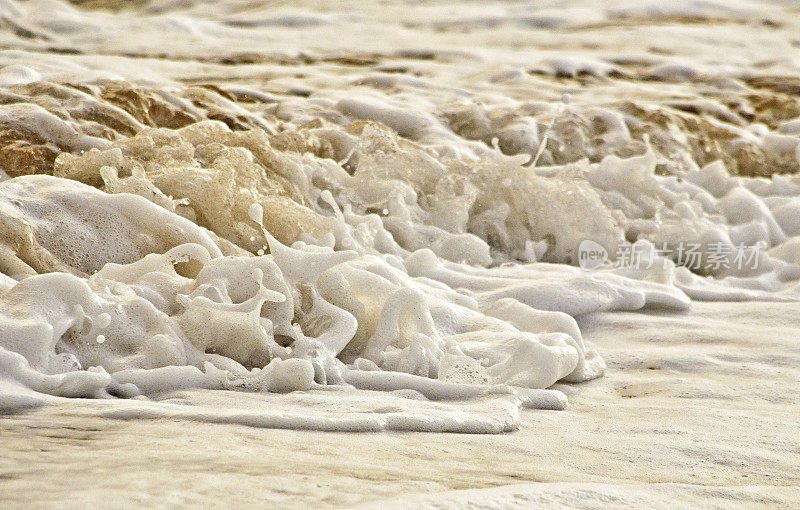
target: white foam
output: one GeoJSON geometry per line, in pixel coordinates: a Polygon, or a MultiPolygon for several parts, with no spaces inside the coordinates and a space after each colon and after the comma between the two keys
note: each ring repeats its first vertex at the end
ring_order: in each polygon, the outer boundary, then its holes
{"type": "Polygon", "coordinates": [[[7,168],[0,175],[0,409],[16,409],[70,396],[157,399],[175,390],[248,391],[256,393],[299,392],[354,386],[365,391],[396,392],[424,399],[481,402],[479,411],[464,414],[426,402],[416,411],[338,420],[180,406],[173,402],[106,402],[114,417],[176,417],[221,422],[334,430],[416,430],[500,432],[517,427],[519,407],[563,409],[565,394],[548,388],[558,382],[578,383],[603,375],[605,362],[583,339],[574,317],[601,311],[688,308],[692,299],[789,300],[800,298],[800,182],[795,174],[753,178],[733,175],[768,166],[792,173],[800,162],[797,119],[766,125],[741,101],[752,69],[770,73],[763,46],[790,62],[786,39],[792,20],[774,34],[736,40],[736,57],[719,58],[720,27],[699,37],[691,28],[669,26],[675,17],[720,18],[741,24],[758,8],[750,2],[690,2],[676,7],[625,2],[603,11],[587,1],[568,8],[503,6],[494,14],[474,6],[415,5],[366,7],[368,14],[320,14],[300,8],[280,13],[238,2],[221,2],[219,12],[208,13],[203,2],[158,2],[116,13],[78,9],[57,0],[37,0],[0,6],[9,25],[0,82],[10,88],[0,118],[25,166],[42,150],[58,153],[53,174],[5,178],[37,169],[7,168]],[[640,42],[610,30],[608,50],[575,52],[528,30],[556,26],[597,28],[617,19],[643,17],[666,21],[640,42]],[[713,244],[728,250],[740,243],[762,250],[753,267],[709,266],[713,244]],[[646,255],[645,267],[614,267],[622,249],[667,247],[673,255],[646,255]],[[605,264],[586,271],[576,267],[581,242],[606,251],[605,264]],[[673,253],[683,244],[698,244],[701,268],[686,269],[673,253]],[[175,115],[182,129],[152,128],[160,111],[175,115]],[[112,100],[107,80],[128,78],[136,84],[116,84],[124,94],[112,100]],[[364,66],[342,59],[356,46],[363,52],[364,66]],[[650,49],[662,41],[675,57],[657,56],[650,49]],[[692,93],[693,79],[720,97],[692,93]],[[476,44],[459,29],[479,30],[476,44]],[[253,65],[217,65],[252,58],[253,65]],[[368,24],[385,27],[379,38],[368,24]],[[77,49],[53,56],[52,48],[77,49]],[[202,80],[212,87],[189,87],[202,80]]]}
{"type": "MultiPolygon", "coordinates": [[[[203,231],[193,227],[178,230],[187,239],[197,239],[205,244],[182,244],[161,255],[150,254],[130,264],[109,263],[86,280],[63,272],[26,277],[3,294],[3,347],[24,355],[26,368],[52,374],[73,373],[76,394],[121,395],[156,394],[176,388],[237,388],[281,392],[308,389],[314,380],[331,383],[345,382],[367,389],[393,390],[412,389],[434,399],[472,398],[492,393],[492,386],[436,381],[441,359],[447,355],[449,380],[459,380],[459,371],[468,365],[487,375],[484,382],[544,389],[560,379],[583,380],[601,375],[604,365],[588,351],[569,316],[535,311],[518,301],[506,300],[506,306],[517,306],[520,321],[505,322],[496,307],[484,315],[478,303],[494,301],[481,295],[477,300],[450,289],[442,276],[413,277],[397,258],[308,246],[286,247],[265,231],[271,254],[257,257],[224,257],[203,231]],[[368,360],[379,371],[363,372],[344,366],[353,362],[359,367],[368,360]],[[97,387],[98,376],[80,374],[104,374],[105,387],[97,387]],[[472,363],[464,366],[453,359],[472,363]]],[[[115,211],[137,202],[137,223],[85,222],[89,238],[105,237],[104,228],[125,231],[124,239],[138,239],[155,226],[182,225],[187,221],[164,209],[155,209],[139,197],[119,193],[97,201],[91,188],[56,177],[20,177],[1,184],[11,205],[26,211],[19,189],[31,189],[45,197],[48,189],[58,190],[60,202],[46,202],[51,219],[69,209],[61,204],[88,194],[94,205],[115,211]]],[[[563,408],[563,396],[525,396],[515,404],[563,408]]],[[[420,273],[429,263],[440,264],[435,255],[421,251],[406,258],[420,273]]],[[[253,220],[259,222],[265,211],[257,204],[248,209],[253,220]]],[[[476,269],[450,262],[450,272],[474,273],[476,269]]],[[[39,384],[37,390],[60,396],[65,390],[39,384]]],[[[498,268],[485,274],[501,283],[506,269],[498,268]]],[[[56,240],[43,236],[45,249],[51,249],[56,240]]],[[[576,274],[577,280],[590,281],[590,277],[576,274]]],[[[643,299],[624,306],[642,306],[643,299]]]]}
{"type": "MultiPolygon", "coordinates": [[[[20,177],[0,183],[6,216],[22,220],[11,232],[18,238],[31,231],[38,245],[33,252],[10,255],[5,267],[28,269],[2,294],[3,347],[24,356],[30,369],[54,375],[74,370],[72,393],[96,395],[154,395],[179,388],[237,389],[282,392],[310,389],[314,383],[349,384],[367,390],[413,390],[432,399],[474,399],[507,387],[544,389],[559,381],[578,382],[600,376],[606,368],[601,358],[584,344],[573,316],[600,311],[689,307],[689,296],[701,299],[791,299],[799,276],[790,251],[773,248],[752,272],[719,272],[726,279],[704,280],[662,258],[646,269],[600,267],[589,272],[567,265],[539,263],[490,266],[499,259],[534,250],[528,257],[572,261],[581,239],[595,237],[598,246],[612,250],[634,225],[640,233],[637,248],[661,241],[747,240],[778,247],[789,238],[769,207],[789,207],[792,187],[784,179],[760,183],[728,176],[718,164],[696,171],[685,181],[655,175],[653,151],[628,159],[607,156],[600,163],[530,171],[522,159],[491,152],[474,164],[473,174],[463,174],[463,163],[444,164],[379,125],[367,125],[359,137],[358,162],[353,176],[314,161],[282,159],[284,176],[301,189],[312,208],[307,213],[332,220],[327,242],[283,244],[265,228],[273,211],[254,201],[242,209],[269,247],[269,255],[222,255],[223,241],[172,211],[172,201],[158,208],[159,188],[144,197],[117,192],[110,195],[73,181],[47,176],[20,177]],[[565,199],[557,208],[534,206],[523,197],[562,193],[565,199]],[[30,276],[35,267],[93,275],[87,279],[63,273],[30,276]],[[624,216],[608,208],[614,199],[628,204],[624,216]],[[495,185],[497,179],[512,172],[517,186],[495,185]],[[501,211],[496,218],[473,206],[501,211]],[[107,251],[88,250],[88,239],[107,251]],[[487,255],[472,259],[476,247],[487,255]],[[657,209],[664,219],[650,219],[657,209]],[[101,388],[96,374],[106,374],[101,388]],[[531,238],[543,244],[532,249],[531,238]]],[[[142,156],[125,146],[64,161],[61,172],[110,176],[107,163],[142,156]]],[[[204,137],[235,136],[219,124],[200,124],[176,134],[148,131],[142,140],[170,139],[202,149],[204,137]]],[[[517,405],[563,408],[564,396],[555,392],[511,400],[517,405]]],[[[256,164],[253,147],[232,152],[239,161],[256,164]]],[[[45,393],[61,395],[65,390],[39,383],[45,393]]],[[[145,172],[134,177],[146,184],[152,177],[145,172]]]]}

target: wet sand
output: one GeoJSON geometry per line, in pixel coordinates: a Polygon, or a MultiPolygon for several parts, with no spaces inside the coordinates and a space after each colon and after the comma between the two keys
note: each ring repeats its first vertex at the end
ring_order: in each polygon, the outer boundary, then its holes
{"type": "MultiPolygon", "coordinates": [[[[689,314],[631,313],[600,314],[580,320],[586,338],[595,344],[610,366],[605,378],[563,388],[571,397],[566,411],[524,411],[521,430],[499,436],[413,433],[328,433],[262,429],[171,420],[87,420],[75,412],[83,405],[77,401],[0,419],[2,502],[13,506],[36,502],[41,505],[76,504],[152,504],[321,506],[378,505],[377,500],[425,493],[429,499],[396,500],[398,506],[453,500],[454,509],[462,495],[443,492],[521,484],[536,484],[503,489],[519,496],[501,501],[503,505],[543,503],[588,508],[633,505],[790,508],[800,503],[800,451],[796,419],[800,410],[800,345],[800,304],[695,304],[689,314]]],[[[492,493],[469,494],[470,501],[491,500],[492,493]]]]}

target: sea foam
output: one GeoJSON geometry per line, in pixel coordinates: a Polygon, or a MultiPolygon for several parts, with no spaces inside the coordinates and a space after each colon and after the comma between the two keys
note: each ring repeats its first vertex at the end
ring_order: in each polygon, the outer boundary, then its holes
{"type": "Polygon", "coordinates": [[[714,46],[698,46],[696,61],[636,54],[615,56],[508,50],[500,39],[484,48],[463,49],[452,30],[593,25],[618,16],[726,16],[738,22],[753,12],[748,1],[727,9],[706,1],[672,9],[625,5],[601,13],[582,9],[522,16],[512,7],[496,17],[472,10],[447,23],[438,8],[358,44],[371,48],[350,61],[330,52],[353,48],[360,16],[240,11],[239,3],[226,3],[220,16],[198,16],[203,4],[159,2],[132,14],[85,11],[54,0],[2,4],[19,49],[3,53],[0,170],[0,410],[7,411],[78,397],[97,398],[86,411],[119,418],[172,417],[263,426],[344,430],[406,430],[503,432],[519,426],[519,408],[562,409],[567,399],[553,384],[584,382],[603,375],[605,362],[583,339],[575,317],[602,311],[653,309],[686,310],[694,300],[796,300],[800,275],[800,144],[797,122],[757,86],[763,78],[719,65],[714,46]],[[289,414],[223,406],[218,395],[258,395],[274,409],[293,408],[289,414]],[[441,49],[408,48],[405,29],[435,30],[441,49]],[[339,409],[330,416],[315,416],[292,407],[305,398],[339,409]],[[680,80],[695,80],[716,91],[702,97],[681,93],[680,80]],[[599,257],[590,269],[581,263],[581,246],[590,246],[599,257]],[[744,264],[734,258],[744,248],[752,255],[744,264]],[[315,49],[298,54],[293,41],[315,49]],[[654,105],[638,100],[666,96],[654,105]],[[695,259],[680,255],[691,246],[695,259]]]}

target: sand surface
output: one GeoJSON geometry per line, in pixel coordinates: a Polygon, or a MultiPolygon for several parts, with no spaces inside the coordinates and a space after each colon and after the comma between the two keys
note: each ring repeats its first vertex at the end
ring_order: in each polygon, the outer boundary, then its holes
{"type": "Polygon", "coordinates": [[[593,315],[581,321],[582,328],[610,365],[605,378],[572,387],[561,386],[571,397],[567,411],[524,411],[521,430],[500,436],[410,433],[327,433],[279,430],[168,420],[85,419],[78,401],[1,419],[0,445],[4,452],[0,466],[1,502],[13,505],[74,503],[235,505],[326,506],[377,505],[378,500],[415,494],[428,495],[393,501],[398,506],[433,504],[459,509],[468,501],[484,501],[511,507],[536,503],[591,508],[639,504],[717,507],[755,506],[792,508],[800,503],[800,452],[797,419],[800,409],[800,346],[800,304],[695,304],[689,314],[621,313],[593,315]],[[447,492],[508,486],[499,492],[447,492]]]}

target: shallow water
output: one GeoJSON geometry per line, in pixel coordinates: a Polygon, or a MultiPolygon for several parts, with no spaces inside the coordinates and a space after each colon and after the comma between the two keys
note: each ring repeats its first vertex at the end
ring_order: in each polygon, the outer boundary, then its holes
{"type": "MultiPolygon", "coordinates": [[[[585,388],[613,388],[621,356],[610,343],[583,339],[598,316],[615,325],[622,351],[645,354],[625,333],[648,331],[641,319],[649,316],[686,345],[706,341],[696,330],[717,330],[726,342],[762,344],[800,295],[800,59],[800,10],[790,2],[536,2],[353,2],[335,8],[323,2],[60,2],[2,2],[0,66],[0,412],[52,419],[103,424],[125,419],[135,431],[171,421],[224,436],[241,426],[319,431],[524,433],[535,411],[569,408],[556,419],[566,443],[605,406],[621,420],[624,399],[673,390],[694,401],[706,394],[694,385],[734,357],[711,358],[689,347],[679,355],[662,344],[647,353],[655,367],[672,371],[669,380],[631,387],[612,397],[585,388]],[[746,310],[760,310],[749,330],[737,322],[746,310]],[[720,303],[722,317],[707,316],[704,301],[720,303]]],[[[769,356],[748,350],[740,362],[755,374],[738,390],[715,378],[706,391],[723,391],[733,410],[753,399],[778,399],[796,373],[780,357],[796,350],[789,342],[769,356]],[[776,372],[787,380],[771,388],[776,372]]],[[[722,431],[742,426],[743,415],[730,411],[722,431]]],[[[419,491],[498,485],[490,482],[455,487],[418,486],[419,491]]],[[[777,413],[791,413],[797,402],[792,396],[777,413]]],[[[667,404],[670,420],[680,406],[667,404]]],[[[714,486],[710,472],[699,477],[714,486]]]]}

